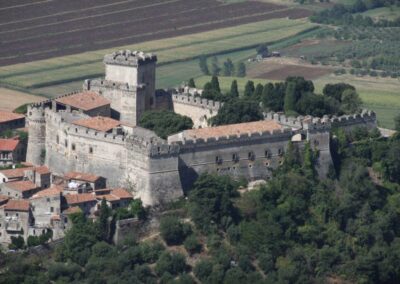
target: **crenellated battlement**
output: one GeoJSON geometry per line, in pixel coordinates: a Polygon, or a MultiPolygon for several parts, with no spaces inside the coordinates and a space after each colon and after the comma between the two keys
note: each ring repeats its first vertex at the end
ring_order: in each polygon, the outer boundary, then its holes
{"type": "Polygon", "coordinates": [[[112,88],[125,91],[135,91],[138,89],[143,89],[146,87],[145,84],[140,84],[136,86],[121,82],[111,81],[99,78],[97,79],[87,79],[84,81],[83,88],[85,90],[91,90],[92,87],[99,88],[112,88]]]}
{"type": "Polygon", "coordinates": [[[195,147],[195,148],[221,145],[232,144],[238,144],[238,145],[250,142],[264,140],[276,141],[283,140],[287,141],[294,133],[291,129],[287,128],[277,129],[278,130],[249,133],[244,133],[235,135],[212,137],[205,139],[201,138],[193,139],[189,139],[183,138],[180,140],[174,141],[174,137],[171,136],[170,142],[174,142],[180,145],[185,149],[195,147]]]}
{"type": "Polygon", "coordinates": [[[330,117],[330,121],[334,127],[347,126],[351,125],[364,124],[369,123],[376,124],[376,115],[374,111],[364,109],[360,114],[346,115],[341,116],[337,117],[335,116],[331,118],[330,117]]]}
{"type": "Polygon", "coordinates": [[[218,111],[223,104],[223,103],[220,102],[201,98],[202,97],[196,97],[189,94],[172,94],[172,99],[174,103],[179,103],[197,107],[209,109],[214,111],[218,111]]]}
{"type": "Polygon", "coordinates": [[[105,54],[103,62],[106,64],[118,65],[129,66],[137,66],[141,64],[152,62],[156,62],[157,60],[157,56],[151,53],[146,53],[139,51],[124,50],[120,50],[106,55],[105,54]]]}

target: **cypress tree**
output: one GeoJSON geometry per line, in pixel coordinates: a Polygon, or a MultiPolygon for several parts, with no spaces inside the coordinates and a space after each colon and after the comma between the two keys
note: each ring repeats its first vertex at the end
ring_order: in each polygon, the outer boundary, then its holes
{"type": "Polygon", "coordinates": [[[237,80],[233,80],[231,86],[230,91],[230,95],[235,98],[238,98],[239,97],[239,93],[238,89],[237,80]]]}
{"type": "Polygon", "coordinates": [[[284,112],[288,114],[295,113],[296,99],[296,84],[293,82],[289,82],[287,85],[284,100],[284,112]]]}
{"type": "Polygon", "coordinates": [[[245,77],[246,75],[246,67],[244,63],[243,62],[239,62],[241,63],[238,63],[236,70],[237,70],[236,75],[239,77],[245,77]]]}
{"type": "Polygon", "coordinates": [[[254,99],[258,101],[260,101],[262,96],[263,91],[263,87],[262,84],[257,84],[254,92],[254,99]]]}
{"type": "Polygon", "coordinates": [[[220,74],[221,68],[219,66],[218,59],[215,55],[212,59],[211,72],[213,76],[218,76],[220,74]]]}
{"type": "Polygon", "coordinates": [[[221,93],[218,77],[216,76],[212,76],[211,82],[211,86],[213,90],[219,93],[221,93]]]}
{"type": "Polygon", "coordinates": [[[314,179],[315,177],[314,158],[314,154],[309,141],[305,144],[304,153],[304,161],[303,170],[306,177],[310,179],[314,179]]]}
{"type": "Polygon", "coordinates": [[[249,98],[253,96],[255,90],[254,83],[253,81],[248,81],[245,86],[244,95],[244,96],[249,98]]]}
{"type": "Polygon", "coordinates": [[[210,74],[207,62],[207,57],[203,55],[201,57],[200,55],[199,62],[199,66],[201,71],[204,75],[208,75],[210,74]]]}
{"type": "Polygon", "coordinates": [[[190,78],[188,82],[188,86],[191,88],[196,88],[195,82],[193,78],[190,78]]]}

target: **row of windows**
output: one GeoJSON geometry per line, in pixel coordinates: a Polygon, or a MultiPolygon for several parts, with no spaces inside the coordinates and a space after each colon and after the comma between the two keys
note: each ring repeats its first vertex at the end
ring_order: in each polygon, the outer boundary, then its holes
{"type": "MultiPolygon", "coordinates": [[[[76,151],[76,147],[77,148],[75,143],[72,143],[71,145],[71,149],[72,151],[76,151]]],[[[64,145],[67,149],[68,147],[68,141],[66,138],[64,141],[64,145]]],[[[88,150],[90,154],[93,154],[93,147],[90,146],[88,150]]],[[[58,144],[60,144],[59,137],[58,135],[56,138],[57,145],[58,144]]]]}
{"type": "MultiPolygon", "coordinates": [[[[256,158],[255,152],[251,151],[249,153],[248,151],[247,158],[249,160],[255,160],[256,158]]],[[[233,153],[232,156],[232,161],[234,162],[238,162],[240,159],[239,155],[237,153],[233,153]]],[[[221,156],[216,156],[215,160],[217,164],[223,163],[222,162],[223,160],[221,156]]],[[[264,154],[264,158],[270,158],[271,156],[271,155],[270,151],[266,150],[265,150],[264,154]]],[[[278,149],[278,155],[281,156],[283,155],[283,149],[278,149]]]]}

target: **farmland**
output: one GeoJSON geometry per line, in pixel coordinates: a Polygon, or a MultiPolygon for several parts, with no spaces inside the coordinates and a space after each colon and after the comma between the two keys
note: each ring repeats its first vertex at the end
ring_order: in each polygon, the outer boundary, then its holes
{"type": "Polygon", "coordinates": [[[105,0],[67,1],[59,0],[34,2],[26,0],[9,0],[0,2],[0,35],[2,42],[0,49],[0,65],[6,65],[66,55],[148,41],[185,35],[269,19],[288,17],[293,18],[302,18],[311,14],[308,10],[288,7],[270,3],[252,2],[225,3],[214,0],[149,0],[145,1],[129,0],[121,0],[112,2],[105,0]]]}
{"type": "Polygon", "coordinates": [[[0,109],[2,111],[12,111],[18,107],[24,104],[42,101],[45,99],[43,97],[37,96],[32,95],[17,91],[1,88],[0,89],[0,102],[1,100],[0,109]]]}
{"type": "Polygon", "coordinates": [[[254,53],[254,47],[263,42],[272,43],[290,38],[313,28],[314,25],[302,20],[274,19],[227,28],[172,38],[152,41],[109,49],[89,52],[8,66],[0,67],[0,84],[26,89],[31,92],[48,96],[60,94],[57,90],[69,90],[70,86],[81,86],[84,78],[101,76],[103,71],[102,58],[104,54],[120,49],[144,50],[157,53],[160,65],[158,73],[162,81],[164,69],[166,75],[171,74],[171,67],[177,73],[181,72],[182,76],[179,81],[187,79],[187,66],[198,73],[197,62],[192,60],[202,54],[227,54],[235,60],[241,60],[254,53]],[[50,87],[55,87],[56,92],[50,87]],[[246,49],[252,51],[246,53],[246,49]],[[59,86],[64,84],[68,86],[59,86]]]}

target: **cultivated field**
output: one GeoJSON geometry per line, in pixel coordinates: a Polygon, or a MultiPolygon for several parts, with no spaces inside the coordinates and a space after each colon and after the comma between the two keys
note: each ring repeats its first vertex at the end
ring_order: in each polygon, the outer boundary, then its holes
{"type": "MultiPolygon", "coordinates": [[[[254,46],[264,42],[272,43],[290,38],[311,29],[316,26],[304,20],[275,19],[275,20],[264,21],[227,28],[161,40],[152,41],[109,49],[89,52],[27,63],[0,67],[0,83],[27,89],[34,93],[49,96],[59,95],[59,90],[69,89],[70,86],[82,85],[82,81],[86,78],[101,76],[104,68],[102,62],[104,54],[120,49],[144,50],[158,53],[160,67],[157,71],[162,80],[164,66],[168,64],[180,64],[173,68],[172,73],[182,73],[181,81],[187,79],[187,71],[183,70],[183,62],[188,61],[202,54],[231,54],[235,60],[233,53],[240,53],[246,49],[251,49],[251,53],[254,53],[254,46]],[[52,91],[51,87],[56,87],[55,92],[52,91]],[[68,86],[59,86],[64,84],[68,86]]],[[[190,67],[199,70],[197,62],[190,67]]],[[[171,69],[165,73],[170,76],[171,69]]],[[[177,83],[173,82],[169,86],[177,83]]]]}
{"type": "Polygon", "coordinates": [[[42,101],[45,99],[43,97],[37,96],[17,91],[7,89],[3,88],[0,88],[0,110],[5,111],[12,111],[23,104],[37,102],[42,101]]]}
{"type": "Polygon", "coordinates": [[[302,18],[310,15],[310,11],[298,8],[290,8],[282,5],[252,1],[248,2],[226,3],[214,0],[148,0],[144,1],[136,0],[120,0],[116,1],[102,0],[68,1],[63,0],[43,1],[17,0],[0,1],[0,66],[89,51],[119,46],[158,39],[175,37],[179,35],[190,34],[269,19],[288,17],[293,18],[302,18]]]}
{"type": "Polygon", "coordinates": [[[299,59],[289,58],[269,58],[264,60],[263,62],[250,64],[249,69],[248,67],[247,77],[252,78],[266,79],[273,80],[284,80],[290,76],[301,76],[309,80],[313,80],[325,75],[332,73],[333,69],[328,67],[322,66],[317,66],[309,64],[299,59]]]}

